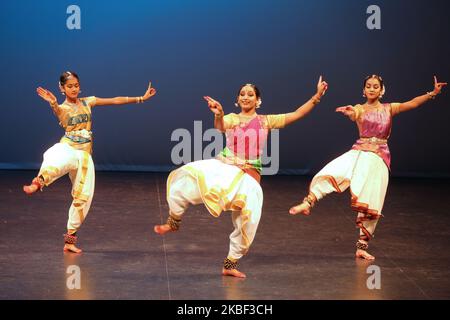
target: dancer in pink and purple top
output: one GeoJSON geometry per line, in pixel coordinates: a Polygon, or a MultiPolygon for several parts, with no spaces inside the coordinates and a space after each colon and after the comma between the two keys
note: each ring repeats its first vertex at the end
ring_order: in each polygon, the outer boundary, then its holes
{"type": "Polygon", "coordinates": [[[226,148],[214,159],[195,161],[185,165],[171,172],[167,181],[167,199],[169,206],[169,217],[165,224],[155,226],[154,231],[160,235],[179,229],[182,217],[189,205],[203,203],[213,217],[218,217],[222,211],[232,211],[232,219],[234,230],[230,236],[230,243],[228,255],[223,264],[222,275],[244,278],[245,274],[237,270],[237,261],[246,254],[255,236],[261,214],[263,195],[259,182],[261,173],[261,158],[263,149],[269,130],[281,128],[300,119],[310,112],[319,101],[327,88],[327,83],[320,77],[317,87],[317,93],[309,100],[295,111],[287,114],[267,115],[258,115],[255,110],[261,105],[261,97],[260,92],[256,86],[249,84],[242,86],[238,93],[236,105],[241,109],[239,114],[232,113],[225,116],[221,104],[217,101],[209,97],[204,97],[215,117],[214,124],[216,129],[226,134],[226,148]]]}
{"type": "Polygon", "coordinates": [[[383,103],[379,101],[386,91],[381,77],[377,75],[370,75],[364,81],[363,96],[367,98],[367,102],[361,105],[340,107],[335,110],[342,113],[357,123],[360,137],[352,147],[352,149],[329,163],[315,175],[310,185],[309,193],[302,203],[291,208],[289,212],[294,215],[300,213],[308,216],[314,204],[328,194],[334,192],[343,192],[350,186],[352,210],[358,212],[356,224],[360,231],[359,239],[356,244],[356,257],[373,261],[376,258],[367,252],[369,240],[373,237],[375,228],[381,213],[388,184],[390,164],[390,154],[387,142],[390,135],[392,124],[392,117],[402,112],[411,110],[418,107],[427,101],[436,97],[447,83],[439,83],[434,76],[434,90],[404,103],[383,103]]]}

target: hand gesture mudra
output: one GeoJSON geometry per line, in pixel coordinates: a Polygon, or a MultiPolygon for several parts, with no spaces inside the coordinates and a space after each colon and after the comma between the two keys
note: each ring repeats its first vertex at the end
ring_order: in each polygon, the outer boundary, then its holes
{"type": "Polygon", "coordinates": [[[49,91],[41,87],[38,87],[36,90],[39,96],[43,99],[51,104],[57,103],[57,98],[49,91]]]}
{"type": "Polygon", "coordinates": [[[327,82],[323,81],[322,82],[322,77],[321,75],[317,84],[317,93],[321,98],[324,95],[328,87],[328,86],[327,82]]]}
{"type": "Polygon", "coordinates": [[[149,84],[149,85],[147,90],[143,96],[143,100],[147,100],[149,99],[156,94],[156,89],[152,88],[152,85],[150,81],[149,84]]]}
{"type": "Polygon", "coordinates": [[[345,106],[339,107],[334,111],[342,113],[347,116],[351,116],[354,112],[354,110],[352,106],[350,105],[345,106]]]}
{"type": "Polygon", "coordinates": [[[208,96],[204,96],[204,98],[207,102],[210,109],[215,115],[223,115],[223,109],[220,103],[217,101],[208,96]]]}
{"type": "Polygon", "coordinates": [[[447,83],[445,82],[442,83],[437,81],[437,79],[435,75],[434,78],[434,88],[433,92],[435,95],[440,94],[443,87],[447,85],[447,83]]]}

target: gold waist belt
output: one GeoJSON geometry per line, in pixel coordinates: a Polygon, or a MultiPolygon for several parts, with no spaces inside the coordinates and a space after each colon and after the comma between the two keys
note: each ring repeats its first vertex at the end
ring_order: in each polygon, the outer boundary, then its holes
{"type": "Polygon", "coordinates": [[[359,140],[366,143],[375,144],[387,144],[388,140],[386,139],[382,139],[374,137],[363,137],[359,139],[359,140]]]}
{"type": "Polygon", "coordinates": [[[77,130],[65,132],[65,136],[75,136],[84,138],[89,139],[92,137],[92,131],[89,131],[85,129],[81,129],[83,130],[77,130]]]}

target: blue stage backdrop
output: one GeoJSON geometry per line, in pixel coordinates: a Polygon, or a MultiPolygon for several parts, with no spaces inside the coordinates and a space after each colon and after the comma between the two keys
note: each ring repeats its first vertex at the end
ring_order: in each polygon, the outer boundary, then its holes
{"type": "MultiPolygon", "coordinates": [[[[318,78],[321,74],[329,84],[329,89],[322,101],[309,116],[279,132],[279,173],[313,174],[329,161],[349,149],[357,137],[356,125],[335,111],[335,107],[365,102],[362,96],[362,83],[365,76],[374,73],[383,75],[387,89],[385,102],[403,102],[433,89],[433,74],[440,80],[450,81],[450,25],[445,1],[400,1],[326,0],[310,1],[288,0],[212,0],[49,1],[24,0],[0,2],[1,119],[0,134],[1,140],[0,169],[37,169],[40,165],[44,151],[58,141],[63,133],[49,106],[36,95],[35,88],[41,86],[53,91],[61,103],[64,98],[58,91],[58,78],[62,71],[73,70],[80,75],[82,96],[142,96],[150,79],[158,92],[156,96],[144,104],[93,108],[93,129],[95,137],[93,157],[97,170],[130,170],[163,171],[175,167],[170,154],[178,141],[170,141],[175,129],[184,128],[194,134],[194,121],[201,121],[203,131],[213,126],[213,117],[202,97],[207,94],[220,101],[227,113],[236,111],[234,104],[240,84],[251,82],[261,87],[263,104],[259,112],[263,114],[291,112],[314,94],[318,78]],[[375,4],[380,11],[367,10],[375,4]]],[[[416,110],[395,117],[390,143],[392,158],[392,174],[399,176],[450,176],[449,151],[450,88],[446,88],[439,97],[416,110]]],[[[209,142],[193,136],[191,144],[193,152],[195,138],[206,147],[209,142]]]]}

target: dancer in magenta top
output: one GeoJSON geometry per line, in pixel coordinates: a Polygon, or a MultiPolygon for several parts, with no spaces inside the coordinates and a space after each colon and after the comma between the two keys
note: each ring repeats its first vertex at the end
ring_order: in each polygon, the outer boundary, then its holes
{"type": "Polygon", "coordinates": [[[167,199],[169,206],[169,217],[165,224],[155,226],[154,231],[159,234],[178,230],[183,216],[189,205],[203,203],[213,217],[218,217],[222,211],[232,211],[231,215],[234,229],[230,236],[229,254],[223,263],[222,275],[244,278],[245,274],[237,270],[237,263],[248,251],[253,241],[261,215],[263,195],[260,185],[261,165],[261,158],[263,149],[269,130],[283,127],[300,119],[310,112],[319,101],[327,88],[327,83],[320,78],[317,87],[317,91],[314,96],[296,110],[290,113],[273,115],[258,115],[255,110],[261,105],[261,95],[257,87],[251,84],[247,84],[241,87],[238,93],[236,106],[240,106],[240,114],[232,113],[225,116],[221,104],[217,101],[209,97],[204,97],[215,117],[214,123],[216,129],[226,133],[226,148],[214,159],[195,161],[185,165],[171,172],[167,182],[167,199]]]}
{"type": "Polygon", "coordinates": [[[370,75],[364,81],[363,96],[367,98],[367,103],[337,108],[336,111],[342,113],[357,123],[360,137],[349,151],[329,163],[314,176],[310,185],[309,193],[300,204],[291,208],[289,212],[294,215],[299,213],[309,215],[311,209],[317,201],[332,192],[343,192],[350,186],[351,198],[351,209],[357,212],[356,224],[360,231],[359,239],[356,244],[356,257],[371,260],[375,258],[367,252],[369,240],[373,237],[375,228],[382,211],[389,178],[390,154],[387,141],[390,135],[392,124],[392,117],[402,112],[408,111],[418,107],[427,101],[436,97],[447,83],[439,83],[435,77],[434,90],[404,103],[381,103],[380,100],[385,92],[385,88],[382,78],[377,75],[370,75]]]}

